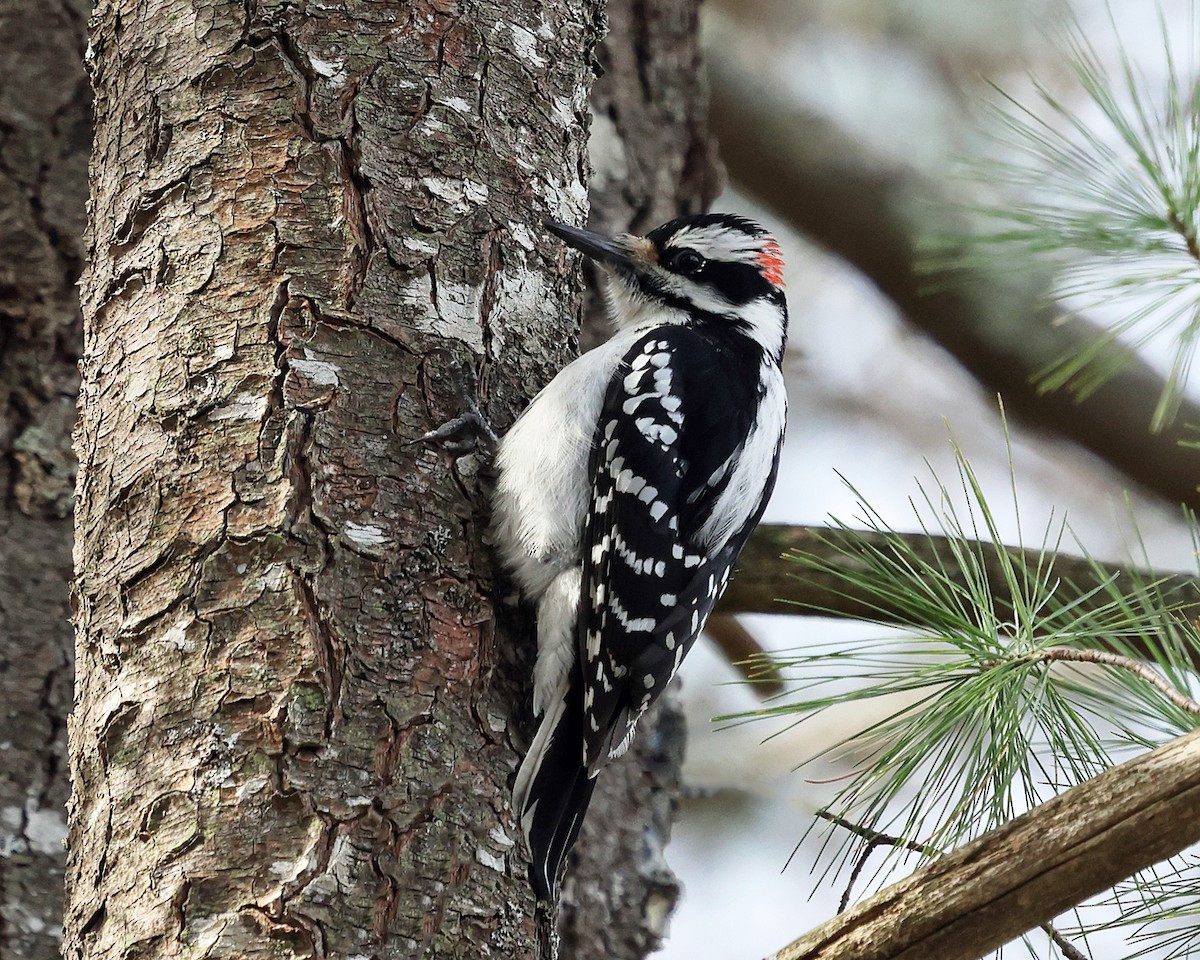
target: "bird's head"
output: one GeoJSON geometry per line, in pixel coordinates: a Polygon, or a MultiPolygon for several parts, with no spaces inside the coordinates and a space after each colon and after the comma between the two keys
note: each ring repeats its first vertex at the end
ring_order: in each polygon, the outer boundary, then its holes
{"type": "Polygon", "coordinates": [[[548,230],[608,269],[607,292],[612,319],[620,328],[667,323],[731,325],[753,337],[771,356],[781,357],[788,315],[783,290],[783,263],[779,245],[766,229],[751,220],[728,214],[703,214],[671,220],[642,237],[626,234],[610,237],[558,223],[546,223],[548,230]]]}

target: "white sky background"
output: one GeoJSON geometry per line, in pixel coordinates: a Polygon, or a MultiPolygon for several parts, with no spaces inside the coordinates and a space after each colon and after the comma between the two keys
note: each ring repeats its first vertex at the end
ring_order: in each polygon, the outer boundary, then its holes
{"type": "MultiPolygon", "coordinates": [[[[791,419],[780,479],[767,521],[822,524],[831,515],[851,523],[858,500],[836,475],[844,474],[893,527],[914,529],[910,499],[934,473],[950,486],[957,475],[948,430],[964,450],[984,486],[1006,541],[1016,541],[1006,446],[995,402],[936,345],[908,329],[886,300],[850,269],[804,243],[771,216],[730,191],[715,206],[755,216],[774,227],[785,250],[792,329],[788,366],[791,419]]],[[[709,717],[752,708],[757,701],[746,688],[727,684],[735,673],[701,642],[681,673],[689,722],[687,782],[716,793],[687,803],[666,856],[686,887],[659,960],[752,960],[764,957],[834,914],[846,877],[821,882],[809,872],[819,848],[812,841],[802,846],[785,872],[783,866],[817,810],[837,788],[810,782],[847,772],[829,764],[793,773],[792,766],[865,721],[863,704],[762,744],[771,728],[763,724],[716,731],[709,717]]],[[[1045,80],[1067,79],[1039,34],[1040,13],[1062,8],[1055,0],[981,0],[956,4],[935,0],[811,0],[793,17],[779,17],[785,3],[725,4],[725,14],[766,10],[772,49],[797,96],[827,111],[860,135],[919,166],[937,170],[962,142],[970,103],[954,83],[985,73],[1011,90],[1021,87],[1024,62],[1045,80]]],[[[1101,558],[1124,559],[1132,541],[1125,479],[1094,457],[1070,444],[1009,424],[1025,542],[1037,545],[1049,520],[1065,518],[1091,554],[1101,558]]],[[[1153,565],[1161,569],[1195,569],[1191,538],[1176,509],[1132,491],[1128,495],[1153,565]]],[[[878,634],[880,628],[811,618],[755,618],[747,622],[762,643],[775,648],[878,634]]],[[[1125,47],[1152,72],[1162,52],[1150,0],[1111,0],[1125,47]]],[[[1112,49],[1103,1],[1077,0],[1082,21],[1098,50],[1112,49]]],[[[1122,937],[1077,944],[1094,958],[1131,954],[1122,937]]],[[[1169,22],[1187,29],[1189,0],[1162,0],[1169,22]]],[[[1059,956],[1038,936],[1038,956],[1059,956]]],[[[1005,955],[1027,956],[1016,944],[1005,955]]]]}

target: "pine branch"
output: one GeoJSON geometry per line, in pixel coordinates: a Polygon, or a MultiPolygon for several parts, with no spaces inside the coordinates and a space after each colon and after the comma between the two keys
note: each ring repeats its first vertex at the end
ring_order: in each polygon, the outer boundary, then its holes
{"type": "MultiPolygon", "coordinates": [[[[1200,703],[1183,694],[1161,676],[1144,664],[1116,653],[1101,650],[1075,649],[1064,647],[1052,647],[1030,654],[1026,654],[1014,659],[1024,661],[1092,663],[1116,667],[1131,673],[1159,690],[1171,703],[1190,714],[1200,716],[1200,703]]],[[[990,666],[999,666],[1002,661],[996,661],[990,666]]]]}
{"type": "Polygon", "coordinates": [[[1200,733],[1199,729],[1107,771],[921,869],[783,948],[770,960],[831,960],[848,956],[861,960],[896,960],[913,957],[936,957],[940,960],[974,960],[1092,896],[1200,841],[1200,821],[1194,815],[1200,800],[1200,733]]]}
{"type": "MultiPolygon", "coordinates": [[[[888,543],[886,536],[874,531],[846,531],[835,528],[762,524],[755,532],[742,555],[738,568],[717,610],[722,613],[804,613],[901,623],[898,610],[888,609],[886,598],[862,591],[838,573],[838,569],[853,570],[859,563],[855,542],[882,548],[888,543]],[[780,558],[790,552],[800,552],[820,560],[825,570],[803,569],[780,558]]],[[[1175,573],[1163,577],[1121,565],[1097,565],[1089,559],[1059,554],[1054,567],[1065,589],[1073,589],[1080,597],[1098,585],[1098,571],[1122,581],[1156,582],[1164,603],[1176,605],[1181,613],[1200,614],[1200,583],[1194,575],[1175,573]]],[[[930,561],[951,554],[949,539],[923,534],[899,534],[908,550],[930,561]]],[[[983,558],[991,582],[1002,586],[1005,582],[998,555],[991,548],[975,551],[976,543],[968,540],[963,545],[983,558]]],[[[1037,566],[1037,554],[1008,546],[1009,555],[1018,556],[1029,569],[1037,566]]],[[[1006,614],[1007,598],[999,594],[995,599],[997,613],[1006,614]]]]}

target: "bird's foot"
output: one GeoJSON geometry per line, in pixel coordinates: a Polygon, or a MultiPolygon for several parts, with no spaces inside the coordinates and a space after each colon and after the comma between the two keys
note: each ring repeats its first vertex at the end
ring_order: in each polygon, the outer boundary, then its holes
{"type": "Polygon", "coordinates": [[[491,456],[499,445],[499,438],[480,409],[478,398],[478,383],[474,368],[453,360],[450,369],[451,377],[463,412],[457,416],[412,441],[408,445],[423,443],[438,443],[456,458],[478,452],[491,456]]]}

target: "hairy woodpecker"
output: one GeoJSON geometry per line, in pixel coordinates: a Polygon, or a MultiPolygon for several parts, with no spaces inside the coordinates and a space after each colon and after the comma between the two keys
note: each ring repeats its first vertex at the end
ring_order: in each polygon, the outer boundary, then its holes
{"type": "Polygon", "coordinates": [[[516,778],[513,798],[532,854],[531,883],[541,900],[554,899],[563,862],[576,839],[600,768],[627,750],[640,717],[670,682],[727,583],[734,562],[760,517],[773,486],[785,424],[786,398],[781,367],[787,324],[780,247],[761,226],[738,216],[711,214],[674,219],[643,237],[623,235],[611,238],[561,224],[547,223],[548,230],[607,268],[607,299],[617,330],[611,339],[566,366],[536,397],[499,444],[492,535],[501,560],[536,611],[538,648],[532,708],[543,719],[516,778]]]}

